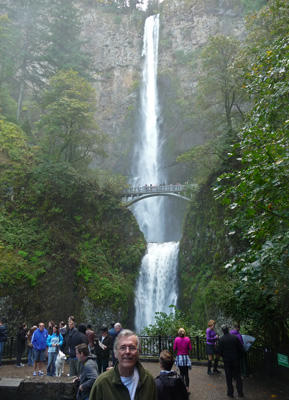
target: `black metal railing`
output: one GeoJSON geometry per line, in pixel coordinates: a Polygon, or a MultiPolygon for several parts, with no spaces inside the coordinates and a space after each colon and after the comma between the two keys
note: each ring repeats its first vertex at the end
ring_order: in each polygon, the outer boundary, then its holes
{"type": "MultiPolygon", "coordinates": [[[[250,371],[257,371],[272,376],[279,376],[289,380],[289,368],[278,365],[278,360],[277,353],[286,354],[286,350],[282,349],[275,351],[265,347],[253,344],[249,351],[246,354],[248,367],[250,371]]],[[[140,350],[141,358],[153,360],[157,360],[161,351],[166,349],[174,354],[173,347],[175,337],[157,335],[155,336],[140,336],[141,347],[140,350]]],[[[189,355],[193,362],[197,363],[207,361],[206,350],[206,341],[205,337],[194,336],[190,338],[192,345],[192,349],[189,355]]],[[[16,358],[16,339],[10,336],[5,344],[2,359],[11,360],[16,358]]],[[[23,358],[27,357],[28,348],[27,346],[23,354],[23,358]]]]}
{"type": "MultiPolygon", "coordinates": [[[[157,358],[162,350],[167,350],[173,353],[173,348],[175,337],[169,336],[163,336],[157,335],[159,336],[140,336],[141,342],[141,347],[140,352],[142,357],[153,358],[157,358]]],[[[190,352],[190,358],[195,359],[198,361],[206,359],[206,339],[197,336],[191,338],[192,348],[190,352]]]]}

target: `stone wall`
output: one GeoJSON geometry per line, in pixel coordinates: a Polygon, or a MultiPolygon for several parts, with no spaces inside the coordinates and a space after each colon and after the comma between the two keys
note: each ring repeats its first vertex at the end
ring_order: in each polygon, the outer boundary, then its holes
{"type": "Polygon", "coordinates": [[[4,378],[0,380],[0,398],[4,400],[56,400],[75,400],[76,396],[76,388],[73,383],[55,382],[50,382],[44,381],[38,382],[26,380],[16,379],[4,378]]]}

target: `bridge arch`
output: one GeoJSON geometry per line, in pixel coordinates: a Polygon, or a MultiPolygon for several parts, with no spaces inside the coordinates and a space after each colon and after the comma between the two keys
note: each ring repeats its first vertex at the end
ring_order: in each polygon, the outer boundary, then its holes
{"type": "Polygon", "coordinates": [[[143,200],[150,197],[162,196],[166,196],[175,197],[191,202],[192,201],[191,199],[181,195],[174,193],[150,193],[139,196],[133,197],[132,200],[128,201],[124,201],[126,202],[126,206],[128,207],[134,204],[139,201],[143,200]]]}
{"type": "Polygon", "coordinates": [[[139,201],[143,200],[150,197],[163,196],[167,196],[176,197],[186,201],[192,201],[191,199],[180,193],[185,192],[188,186],[183,185],[167,185],[165,186],[152,186],[136,187],[132,187],[125,189],[122,193],[122,200],[126,205],[128,207],[134,204],[139,201]]]}

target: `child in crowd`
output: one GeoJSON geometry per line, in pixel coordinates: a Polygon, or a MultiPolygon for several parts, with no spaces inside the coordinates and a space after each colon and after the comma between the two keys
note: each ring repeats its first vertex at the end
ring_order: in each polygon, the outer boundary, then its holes
{"type": "Polygon", "coordinates": [[[59,348],[63,343],[63,336],[59,333],[59,329],[57,325],[54,325],[52,329],[52,334],[48,336],[47,340],[48,352],[48,356],[47,375],[50,376],[55,376],[55,363],[59,348]]]}

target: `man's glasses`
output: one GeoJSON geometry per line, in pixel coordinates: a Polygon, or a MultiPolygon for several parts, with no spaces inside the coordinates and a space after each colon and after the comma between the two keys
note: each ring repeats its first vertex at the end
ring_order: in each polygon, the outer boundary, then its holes
{"type": "Polygon", "coordinates": [[[133,353],[137,351],[139,349],[135,346],[123,346],[125,345],[121,346],[117,349],[121,352],[125,352],[128,348],[129,352],[133,353]]]}

